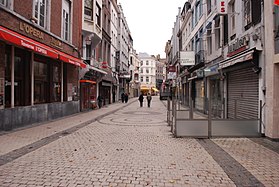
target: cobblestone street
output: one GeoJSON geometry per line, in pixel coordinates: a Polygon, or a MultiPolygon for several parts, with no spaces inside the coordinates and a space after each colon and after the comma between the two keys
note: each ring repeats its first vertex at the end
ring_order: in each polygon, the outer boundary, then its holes
{"type": "Polygon", "coordinates": [[[279,144],[262,138],[254,139],[240,138],[197,139],[185,138],[173,138],[166,120],[166,106],[157,97],[153,97],[150,109],[144,102],[144,107],[140,107],[137,98],[131,99],[127,104],[117,103],[101,109],[65,118],[29,128],[0,134],[0,186],[87,186],[223,186],[279,186],[279,157],[278,152],[279,144]]]}

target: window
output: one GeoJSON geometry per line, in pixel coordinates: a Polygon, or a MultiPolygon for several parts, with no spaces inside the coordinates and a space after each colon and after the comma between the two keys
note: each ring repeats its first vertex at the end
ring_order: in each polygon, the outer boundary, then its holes
{"type": "Polygon", "coordinates": [[[146,64],[146,66],[149,66],[149,61],[147,59],[146,64]]]}
{"type": "Polygon", "coordinates": [[[143,73],[143,68],[141,68],[141,73],[143,73]]]}
{"type": "Polygon", "coordinates": [[[143,81],[143,77],[141,75],[140,80],[142,83],[143,81]]]}
{"type": "Polygon", "coordinates": [[[275,54],[279,54],[279,6],[274,6],[274,29],[275,33],[274,33],[275,49],[275,54]]]}
{"type": "Polygon", "coordinates": [[[146,82],[149,83],[149,76],[146,77],[146,82]]]}
{"type": "Polygon", "coordinates": [[[67,0],[63,0],[63,12],[62,23],[63,21],[62,26],[63,26],[62,31],[63,31],[62,35],[64,40],[69,41],[70,35],[70,2],[67,0]]]}
{"type": "Polygon", "coordinates": [[[34,0],[33,3],[33,18],[35,19],[36,23],[42,27],[46,27],[46,22],[47,6],[47,0],[34,0]]]}
{"type": "Polygon", "coordinates": [[[207,50],[209,55],[213,54],[212,53],[212,29],[210,28],[208,29],[207,30],[207,50]]]}
{"type": "Polygon", "coordinates": [[[146,71],[147,74],[149,74],[149,68],[147,68],[146,71]]]}
{"type": "Polygon", "coordinates": [[[211,12],[211,0],[207,0],[207,14],[208,16],[211,12]]]}
{"type": "Polygon", "coordinates": [[[235,34],[235,2],[234,1],[230,4],[231,10],[231,33],[232,31],[231,35],[235,34]]]}
{"type": "Polygon", "coordinates": [[[13,0],[0,0],[0,6],[5,6],[7,8],[11,9],[12,8],[13,0]]]}
{"type": "Polygon", "coordinates": [[[220,44],[220,16],[219,18],[215,20],[215,49],[217,50],[221,47],[220,44]]]}
{"type": "Polygon", "coordinates": [[[101,27],[101,9],[98,3],[96,3],[96,19],[97,25],[101,27]]]}
{"type": "Polygon", "coordinates": [[[85,0],[84,3],[85,7],[84,5],[84,18],[88,20],[93,20],[93,4],[92,0],[85,0]]]}
{"type": "Polygon", "coordinates": [[[251,1],[249,0],[244,0],[244,23],[245,27],[247,27],[252,23],[251,10],[251,1]]]}
{"type": "Polygon", "coordinates": [[[47,79],[48,71],[47,65],[48,64],[35,61],[34,62],[34,102],[35,104],[48,102],[47,101],[47,97],[48,83],[48,77],[47,79]]]}

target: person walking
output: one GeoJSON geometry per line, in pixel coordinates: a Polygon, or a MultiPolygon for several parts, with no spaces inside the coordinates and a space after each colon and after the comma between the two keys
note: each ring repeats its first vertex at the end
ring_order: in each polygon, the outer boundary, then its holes
{"type": "Polygon", "coordinates": [[[121,100],[123,104],[125,99],[125,94],[124,91],[121,95],[121,100]]]}
{"type": "Polygon", "coordinates": [[[149,108],[151,103],[152,97],[150,93],[149,92],[147,95],[147,102],[149,108]]]}
{"type": "Polygon", "coordinates": [[[144,98],[142,93],[141,93],[138,99],[140,103],[140,107],[144,106],[143,105],[143,102],[144,98]]]}
{"type": "Polygon", "coordinates": [[[127,103],[129,98],[128,92],[127,94],[126,92],[124,98],[125,96],[125,103],[127,103]]]}
{"type": "Polygon", "coordinates": [[[101,108],[102,106],[103,99],[102,96],[99,95],[97,98],[98,103],[98,107],[101,108]]]}

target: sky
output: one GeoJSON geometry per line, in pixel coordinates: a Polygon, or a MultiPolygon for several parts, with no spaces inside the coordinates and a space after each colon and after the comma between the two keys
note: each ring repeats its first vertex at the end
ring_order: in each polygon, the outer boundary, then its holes
{"type": "Polygon", "coordinates": [[[186,0],[117,0],[121,5],[133,39],[133,46],[137,53],[141,52],[145,52],[151,55],[155,55],[160,54],[161,58],[165,58],[165,46],[167,41],[171,39],[172,33],[172,29],[178,13],[178,7],[182,8],[186,0]]]}

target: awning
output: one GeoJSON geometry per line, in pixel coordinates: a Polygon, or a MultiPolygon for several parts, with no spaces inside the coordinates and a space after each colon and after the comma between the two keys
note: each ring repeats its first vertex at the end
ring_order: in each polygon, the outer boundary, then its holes
{"type": "Polygon", "coordinates": [[[159,91],[158,89],[153,87],[152,90],[156,92],[160,92],[159,91]]]}
{"type": "Polygon", "coordinates": [[[254,49],[247,51],[237,56],[227,59],[224,60],[219,63],[219,68],[217,69],[221,69],[229,67],[238,63],[243,62],[250,60],[254,59],[253,58],[254,49]]]}
{"type": "Polygon", "coordinates": [[[85,83],[96,84],[96,82],[95,81],[87,80],[80,80],[80,83],[85,83]]]}
{"type": "Polygon", "coordinates": [[[106,75],[107,73],[107,72],[102,70],[90,65],[87,65],[90,70],[93,70],[101,73],[106,75]]]}
{"type": "Polygon", "coordinates": [[[13,44],[27,48],[44,55],[55,59],[58,59],[58,52],[54,49],[51,48],[46,45],[42,44],[24,36],[17,33],[13,31],[0,26],[0,39],[7,41],[13,44]]]}
{"type": "Polygon", "coordinates": [[[83,68],[86,68],[86,64],[83,61],[83,60],[77,58],[69,55],[60,51],[58,51],[59,57],[59,59],[67,63],[73,64],[74,65],[79,66],[83,68]]]}
{"type": "Polygon", "coordinates": [[[3,28],[5,27],[0,26],[0,40],[3,40],[16,45],[19,46],[30,49],[38,53],[49,57],[55,59],[59,59],[67,63],[73,64],[81,67],[84,68],[87,66],[82,61],[82,60],[62,52],[54,49],[44,44],[38,42],[34,40],[17,33],[9,29],[3,28]]]}
{"type": "Polygon", "coordinates": [[[149,88],[145,86],[141,86],[140,89],[143,90],[149,90],[149,88]]]}

